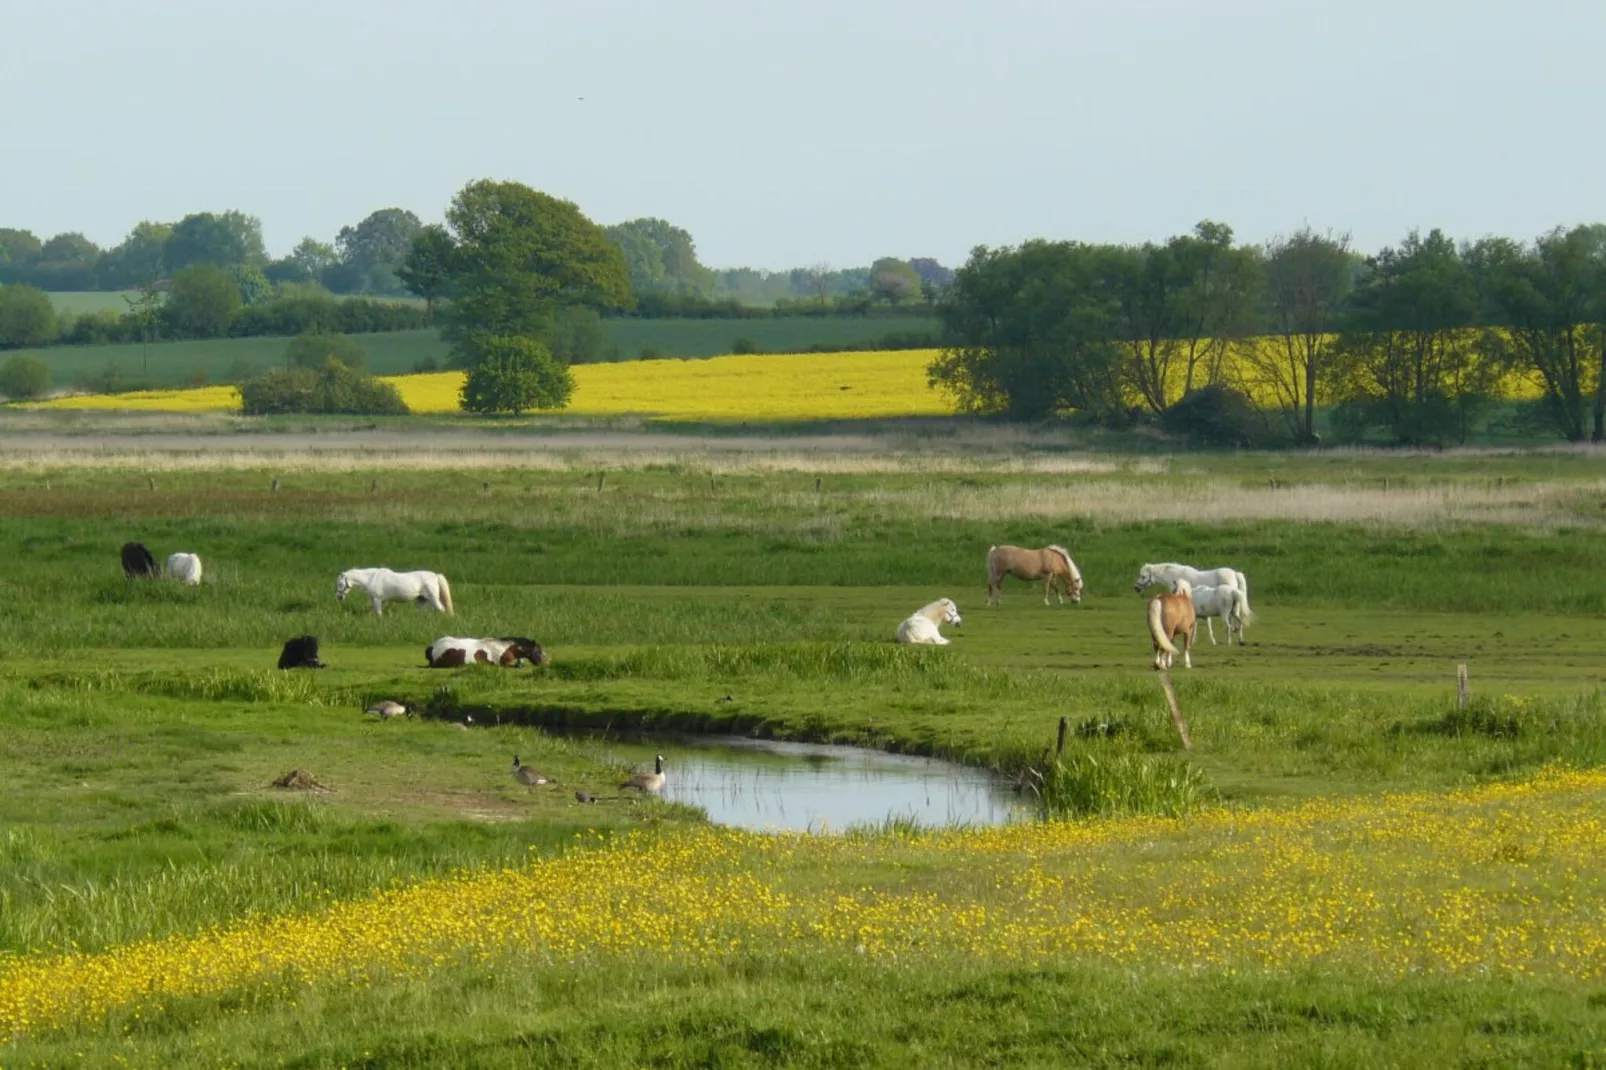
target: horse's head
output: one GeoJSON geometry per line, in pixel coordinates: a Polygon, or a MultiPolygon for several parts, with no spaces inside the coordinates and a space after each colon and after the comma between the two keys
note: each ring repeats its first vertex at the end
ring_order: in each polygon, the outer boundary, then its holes
{"type": "Polygon", "coordinates": [[[1078,572],[1072,571],[1069,584],[1069,596],[1072,604],[1076,604],[1080,602],[1083,590],[1083,581],[1081,576],[1078,572]]]}
{"type": "Polygon", "coordinates": [[[943,614],[942,623],[955,626],[962,626],[962,619],[957,606],[952,600],[944,598],[941,603],[943,607],[943,614]]]}
{"type": "Polygon", "coordinates": [[[1141,593],[1148,587],[1153,585],[1157,582],[1152,573],[1152,566],[1147,564],[1142,567],[1134,586],[1134,593],[1141,593]]]}
{"type": "Polygon", "coordinates": [[[342,572],[337,578],[335,586],[335,595],[338,601],[343,601],[352,586],[352,583],[348,573],[342,572]]]}
{"type": "Polygon", "coordinates": [[[534,668],[550,663],[550,657],[535,640],[524,637],[500,637],[501,641],[509,644],[506,654],[511,654],[517,659],[529,661],[534,668]]]}

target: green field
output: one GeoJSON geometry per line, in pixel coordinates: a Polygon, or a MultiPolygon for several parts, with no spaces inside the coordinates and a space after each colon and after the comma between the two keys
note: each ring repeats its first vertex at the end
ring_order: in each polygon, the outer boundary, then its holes
{"type": "MultiPolygon", "coordinates": [[[[1603,458],[1598,452],[1099,457],[1002,435],[990,443],[954,423],[951,432],[852,444],[806,437],[702,451],[652,436],[430,443],[381,459],[348,434],[303,434],[253,458],[198,437],[178,448],[115,435],[0,467],[0,593],[0,1016],[5,1023],[7,969],[73,946],[91,954],[231,923],[321,912],[390,889],[562,865],[591,875],[557,901],[633,917],[642,899],[740,914],[746,879],[804,906],[908,897],[904,910],[976,904],[921,942],[915,912],[875,922],[909,947],[882,957],[807,931],[733,930],[744,944],[709,961],[658,943],[558,956],[522,944],[352,977],[273,976],[67,1014],[0,1043],[0,1065],[660,1065],[1594,1065],[1606,1049],[1600,978],[1555,948],[1524,951],[1522,970],[1459,965],[1450,953],[1400,974],[1382,917],[1429,945],[1444,912],[1409,913],[1417,897],[1486,893],[1511,932],[1598,925],[1599,867],[1578,862],[1600,794],[1490,802],[1436,794],[1605,762],[1603,458]],[[729,867],[676,854],[698,813],[620,797],[608,749],[542,732],[553,725],[731,731],[937,754],[1018,777],[1046,770],[1057,801],[1045,844],[989,854],[895,826],[793,858],[757,839],[697,840],[729,867]],[[1153,672],[1133,580],[1144,561],[1179,559],[1247,571],[1257,615],[1246,647],[1201,645],[1174,678],[1195,748],[1181,754],[1153,672]],[[1186,963],[1163,951],[1025,950],[1002,921],[993,945],[969,949],[955,932],[1018,908],[1014,881],[1043,879],[1033,912],[1122,900],[1124,919],[1164,917],[1220,935],[1186,963]],[[1001,607],[983,606],[983,556],[997,542],[1069,546],[1088,583],[1082,605],[1045,607],[1026,585],[1011,581],[1001,607]],[[1323,933],[1303,908],[1359,881],[1381,904],[1328,932],[1335,950],[1278,957],[1221,919],[1265,894],[1281,912],[1254,924],[1323,933]],[[459,616],[335,603],[332,578],[343,567],[380,564],[448,573],[459,616]],[[546,670],[420,669],[423,645],[443,634],[536,636],[555,656],[546,670]],[[127,539],[203,555],[210,579],[198,589],[122,578],[116,548],[127,539]],[[966,617],[947,649],[899,649],[889,639],[903,615],[946,594],[966,617]],[[281,675],[271,667],[284,638],[319,634],[328,670],[281,675]],[[1257,871],[1242,852],[1280,844],[1279,821],[1304,803],[1311,833],[1257,871]],[[431,717],[383,725],[358,711],[380,695],[416,700],[431,717]],[[505,772],[512,752],[556,774],[562,790],[527,792],[505,772]],[[289,768],[306,768],[336,791],[304,798],[265,787],[289,768]],[[1384,791],[1431,793],[1390,809],[1430,820],[1344,815],[1384,791]],[[1058,774],[1044,758],[1062,716],[1075,728],[1058,774]],[[638,855],[648,868],[614,885],[601,866],[638,855]],[[1456,708],[1455,667],[1470,666],[1473,705],[1456,708]],[[1422,830],[1448,822],[1471,832],[1449,845],[1422,830]],[[1228,805],[1244,827],[1207,816],[1228,805]],[[606,796],[582,807],[572,788],[606,796]]],[[[30,440],[1,433],[2,458],[30,440]]]]}
{"type": "MultiPolygon", "coordinates": [[[[40,358],[50,366],[54,385],[99,384],[113,366],[124,383],[169,387],[193,382],[198,373],[214,384],[257,375],[283,361],[287,338],[254,337],[133,344],[47,347],[20,352],[40,358]]],[[[604,321],[623,359],[635,359],[645,346],[669,357],[703,357],[731,353],[735,339],[745,337],[766,351],[785,352],[826,345],[851,347],[870,344],[888,332],[930,331],[931,320],[916,317],[828,318],[791,317],[782,319],[732,320],[647,320],[621,319],[604,321]]],[[[433,360],[443,367],[449,360],[449,349],[434,330],[369,333],[353,337],[368,355],[368,367],[377,375],[412,373],[421,362],[433,360]]]]}

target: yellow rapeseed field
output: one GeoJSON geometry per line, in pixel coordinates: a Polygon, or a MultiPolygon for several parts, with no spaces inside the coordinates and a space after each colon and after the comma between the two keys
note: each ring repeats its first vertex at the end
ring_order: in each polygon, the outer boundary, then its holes
{"type": "MultiPolygon", "coordinates": [[[[927,384],[927,369],[937,355],[936,349],[818,354],[731,355],[706,359],[669,359],[574,366],[576,388],[566,413],[590,416],[640,414],[671,421],[763,422],[943,415],[956,411],[952,399],[927,384]]],[[[148,391],[60,398],[39,407],[199,413],[237,411],[241,402],[236,388],[224,386],[182,390],[148,391]]],[[[460,371],[386,377],[414,413],[441,414],[459,412],[460,371]]],[[[1229,361],[1225,375],[1248,390],[1259,404],[1275,409],[1279,398],[1242,357],[1229,361]]],[[[1530,378],[1514,373],[1501,382],[1502,393],[1513,398],[1537,397],[1538,387],[1530,378]]],[[[1169,393],[1174,399],[1182,394],[1185,370],[1179,362],[1168,377],[1169,393]]]]}
{"type": "Polygon", "coordinates": [[[1525,781],[1454,793],[1320,799],[1287,810],[1213,811],[1179,822],[1156,818],[1020,825],[895,837],[770,836],[710,827],[666,836],[638,833],[610,845],[580,844],[563,857],[518,868],[423,883],[305,915],[261,920],[112,950],[0,961],[0,1040],[177,998],[252,989],[269,996],[312,983],[360,983],[468,962],[493,968],[508,956],[534,956],[545,971],[586,969],[645,956],[671,965],[820,954],[939,963],[954,955],[1016,967],[1098,960],[1179,970],[1353,968],[1374,975],[1491,975],[1598,981],[1606,977],[1606,871],[1598,864],[1606,845],[1606,771],[1552,770],[1525,781]]]}

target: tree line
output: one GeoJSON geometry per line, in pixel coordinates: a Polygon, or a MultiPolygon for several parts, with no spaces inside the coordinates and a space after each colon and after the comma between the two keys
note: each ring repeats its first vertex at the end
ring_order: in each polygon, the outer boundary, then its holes
{"type": "Polygon", "coordinates": [[[929,375],[968,411],[1034,419],[1072,409],[1083,419],[1118,427],[1144,421],[1216,435],[1229,445],[1269,437],[1306,445],[1318,441],[1318,408],[1330,409],[1330,430],[1348,441],[1387,440],[1407,445],[1462,442],[1514,375],[1535,383],[1540,399],[1523,410],[1523,418],[1573,441],[1606,441],[1606,225],[1562,227],[1527,242],[1496,236],[1458,244],[1439,230],[1415,231],[1373,256],[1357,255],[1346,237],[1304,229],[1259,245],[1235,243],[1230,227],[1208,221],[1163,243],[1120,245],[1033,240],[1016,247],[975,249],[937,305],[946,346],[929,375]]]}

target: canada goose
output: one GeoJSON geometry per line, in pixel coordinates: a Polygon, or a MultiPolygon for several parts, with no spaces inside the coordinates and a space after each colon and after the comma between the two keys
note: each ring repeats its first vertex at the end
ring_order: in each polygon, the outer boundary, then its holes
{"type": "Polygon", "coordinates": [[[514,778],[524,785],[532,787],[552,782],[550,777],[537,771],[526,765],[522,765],[519,758],[515,754],[512,764],[511,771],[514,778]]]}
{"type": "Polygon", "coordinates": [[[665,775],[663,771],[663,755],[656,755],[655,770],[652,774],[642,773],[635,773],[621,784],[621,788],[631,788],[647,792],[656,793],[662,790],[665,782],[665,775]]]}
{"type": "Polygon", "coordinates": [[[367,708],[367,713],[376,715],[382,719],[389,719],[400,716],[411,717],[413,712],[412,704],[404,702],[399,703],[392,700],[383,700],[367,708]]]}

